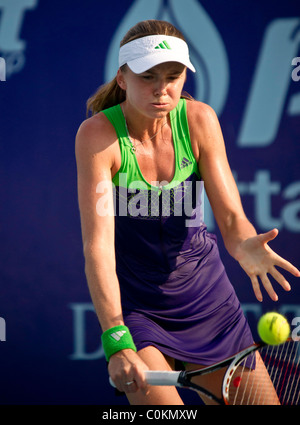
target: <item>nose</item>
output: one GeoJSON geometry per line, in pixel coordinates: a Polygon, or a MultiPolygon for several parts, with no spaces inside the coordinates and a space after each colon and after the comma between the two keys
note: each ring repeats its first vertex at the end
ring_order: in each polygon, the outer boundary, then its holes
{"type": "Polygon", "coordinates": [[[167,90],[167,88],[168,82],[162,79],[160,79],[156,81],[154,88],[154,96],[157,97],[166,94],[167,90]]]}

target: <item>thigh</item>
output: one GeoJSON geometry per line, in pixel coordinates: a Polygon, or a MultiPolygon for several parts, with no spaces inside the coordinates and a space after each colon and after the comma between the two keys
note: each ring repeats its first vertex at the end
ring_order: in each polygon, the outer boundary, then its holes
{"type": "Polygon", "coordinates": [[[274,387],[264,363],[259,353],[256,351],[256,364],[255,369],[251,370],[246,368],[238,367],[232,379],[230,388],[229,389],[229,400],[230,404],[243,405],[279,405],[280,403],[274,387]],[[238,384],[234,383],[238,381],[238,384]]]}
{"type": "MultiPolygon", "coordinates": [[[[237,368],[231,380],[231,383],[229,389],[229,404],[244,405],[276,405],[280,404],[275,390],[266,368],[258,352],[255,352],[256,364],[255,369],[249,369],[241,367],[237,368]]],[[[222,386],[225,373],[227,368],[224,368],[212,373],[207,374],[202,376],[194,377],[193,381],[213,394],[222,400],[222,386]]],[[[204,366],[193,364],[187,364],[186,369],[189,370],[196,370],[204,367],[204,366]]],[[[205,404],[216,404],[215,402],[206,397],[199,394],[205,404]]]]}
{"type": "MultiPolygon", "coordinates": [[[[196,376],[191,380],[195,383],[211,393],[218,398],[222,400],[222,387],[223,379],[226,371],[226,367],[217,371],[200,376],[196,376]]],[[[205,395],[198,393],[203,402],[207,405],[214,405],[219,404],[205,395]]],[[[195,370],[205,368],[206,366],[196,364],[188,363],[186,366],[186,370],[195,370]]]]}
{"type": "MultiPolygon", "coordinates": [[[[176,387],[170,386],[149,386],[146,394],[139,390],[135,393],[126,394],[130,404],[133,405],[183,405],[182,400],[178,393],[176,387]]],[[[159,350],[152,346],[149,346],[137,352],[139,355],[145,363],[146,363],[150,370],[172,370],[172,359],[166,358],[159,350]]]]}

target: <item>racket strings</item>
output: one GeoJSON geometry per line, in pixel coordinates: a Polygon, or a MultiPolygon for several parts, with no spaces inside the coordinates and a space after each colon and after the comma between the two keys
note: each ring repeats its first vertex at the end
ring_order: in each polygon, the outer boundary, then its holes
{"type": "Polygon", "coordinates": [[[299,341],[294,342],[292,340],[278,347],[278,354],[277,358],[278,364],[278,370],[280,370],[280,374],[277,379],[276,383],[276,387],[277,393],[282,404],[299,404],[299,397],[300,387],[299,383],[300,371],[300,362],[299,341]]]}
{"type": "MultiPolygon", "coordinates": [[[[251,398],[254,400],[257,394],[257,387],[255,388],[253,379],[250,382],[250,375],[248,372],[246,375],[246,384],[243,393],[243,397],[241,400],[241,404],[247,405],[251,404],[250,402],[251,398]],[[245,388],[248,388],[248,394],[245,390],[245,388]],[[253,396],[254,393],[254,398],[253,396]]],[[[255,358],[255,354],[251,354],[251,363],[249,366],[250,370],[254,369],[255,367],[256,360],[255,358]]],[[[244,364],[243,369],[243,374],[244,376],[245,368],[246,364],[244,364]]],[[[246,371],[248,370],[247,368],[246,371]]]]}
{"type": "Polygon", "coordinates": [[[264,383],[263,379],[253,379],[253,375],[250,371],[256,370],[257,363],[261,360],[253,353],[248,356],[247,360],[242,362],[236,371],[236,375],[239,377],[234,379],[239,381],[239,385],[235,385],[235,387],[232,392],[234,396],[231,404],[238,405],[259,405],[266,404],[266,397],[268,397],[267,393],[264,390],[264,383]]]}
{"type": "Polygon", "coordinates": [[[266,404],[299,405],[300,401],[300,354],[299,341],[291,340],[278,346],[267,346],[261,349],[259,353],[252,353],[244,360],[239,364],[235,366],[235,371],[232,376],[229,393],[229,404],[251,404],[262,405],[266,404]]]}
{"type": "Polygon", "coordinates": [[[289,352],[288,363],[289,367],[285,370],[285,380],[289,380],[289,385],[284,387],[284,393],[282,399],[284,404],[288,404],[289,399],[292,404],[299,404],[300,382],[300,359],[299,342],[298,345],[294,345],[294,347],[290,347],[289,352]]]}

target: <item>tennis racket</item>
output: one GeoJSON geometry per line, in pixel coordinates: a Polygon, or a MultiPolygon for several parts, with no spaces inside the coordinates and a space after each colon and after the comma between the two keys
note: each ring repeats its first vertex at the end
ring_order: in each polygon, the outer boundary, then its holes
{"type": "MultiPolygon", "coordinates": [[[[300,339],[293,339],[289,338],[285,343],[275,346],[259,342],[252,345],[233,356],[223,361],[201,369],[190,371],[145,371],[147,384],[158,386],[172,386],[188,388],[197,391],[202,395],[219,404],[234,405],[245,405],[249,404],[256,405],[272,405],[276,404],[285,405],[300,405],[300,339]],[[221,370],[224,369],[224,375],[222,384],[221,397],[216,396],[201,386],[199,377],[221,370]]],[[[110,383],[114,386],[111,378],[110,383]]]]}

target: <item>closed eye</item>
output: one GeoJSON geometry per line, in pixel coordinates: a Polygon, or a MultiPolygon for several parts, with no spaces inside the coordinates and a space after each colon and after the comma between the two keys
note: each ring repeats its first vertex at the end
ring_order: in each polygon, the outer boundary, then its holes
{"type": "Polygon", "coordinates": [[[167,78],[170,80],[175,80],[179,78],[181,74],[173,74],[175,75],[171,75],[167,78]]]}

